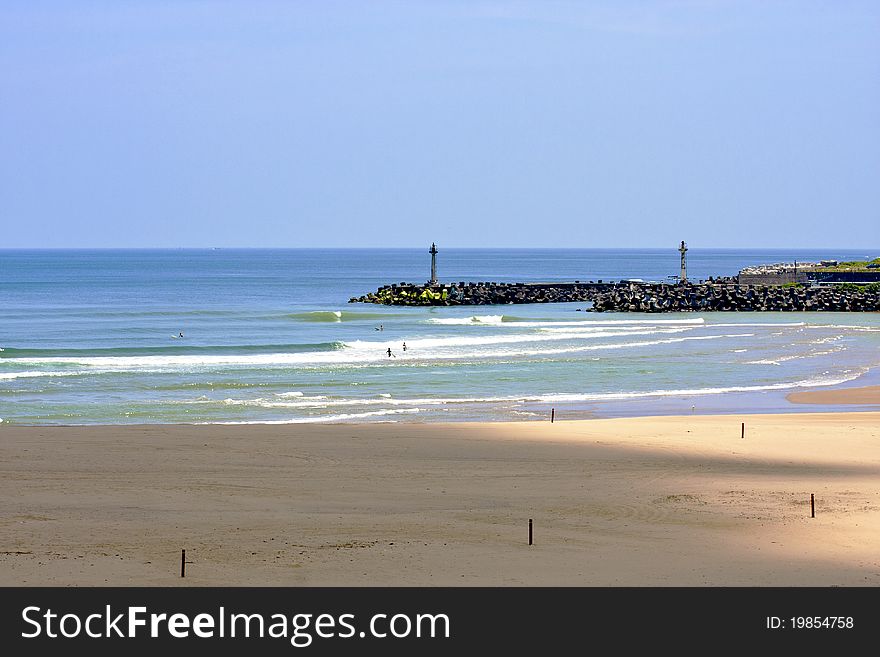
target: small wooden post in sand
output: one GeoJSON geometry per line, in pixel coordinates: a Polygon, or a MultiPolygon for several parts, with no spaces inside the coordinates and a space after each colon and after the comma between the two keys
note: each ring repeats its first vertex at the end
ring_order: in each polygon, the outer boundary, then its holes
{"type": "Polygon", "coordinates": [[[555,408],[551,408],[551,423],[553,423],[555,418],[555,408]]]}
{"type": "Polygon", "coordinates": [[[741,428],[741,438],[745,439],[744,438],[745,428],[745,425],[743,421],[741,428]]]}
{"type": "Polygon", "coordinates": [[[533,543],[533,521],[530,517],[529,522],[529,535],[528,544],[531,546],[533,543]]]}
{"type": "Polygon", "coordinates": [[[181,578],[185,578],[186,551],[187,550],[183,549],[182,548],[181,553],[181,578]]]}
{"type": "Polygon", "coordinates": [[[811,493],[811,518],[815,518],[815,511],[814,494],[811,493]]]}

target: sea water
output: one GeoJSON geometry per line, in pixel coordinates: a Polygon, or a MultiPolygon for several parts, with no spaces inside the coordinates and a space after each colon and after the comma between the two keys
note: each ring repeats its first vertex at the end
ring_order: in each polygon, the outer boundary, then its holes
{"type": "MultiPolygon", "coordinates": [[[[392,282],[425,282],[430,272],[428,248],[407,250],[353,249],[230,250],[0,250],[0,417],[4,424],[273,423],[546,419],[552,407],[559,418],[646,414],[828,410],[821,407],[794,407],[784,398],[788,392],[838,384],[859,385],[874,382],[871,370],[880,366],[880,315],[873,313],[589,313],[587,303],[411,308],[348,303],[348,299],[392,282]]],[[[493,250],[440,249],[437,271],[442,282],[481,281],[507,282],[638,279],[664,281],[679,272],[678,250],[493,250]]],[[[752,251],[692,249],[687,255],[690,279],[735,274],[743,266],[774,262],[867,259],[879,255],[872,251],[752,251]]]]}

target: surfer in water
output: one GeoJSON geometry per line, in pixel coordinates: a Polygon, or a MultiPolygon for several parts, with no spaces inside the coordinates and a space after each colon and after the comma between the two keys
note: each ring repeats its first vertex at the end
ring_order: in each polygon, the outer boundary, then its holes
{"type": "Polygon", "coordinates": [[[407,347],[405,342],[403,342],[402,348],[405,353],[407,351],[407,347]]]}
{"type": "Polygon", "coordinates": [[[387,349],[387,353],[388,357],[393,357],[392,351],[390,347],[387,349]]]}

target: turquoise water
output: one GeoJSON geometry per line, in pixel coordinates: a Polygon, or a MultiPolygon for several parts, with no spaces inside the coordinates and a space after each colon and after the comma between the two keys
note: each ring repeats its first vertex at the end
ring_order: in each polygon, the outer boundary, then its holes
{"type": "MultiPolygon", "coordinates": [[[[584,313],[585,304],[549,304],[435,308],[395,308],[347,303],[348,299],[390,282],[426,280],[429,267],[428,250],[205,250],[51,251],[0,251],[0,417],[5,424],[244,422],[419,421],[543,418],[553,407],[561,418],[656,413],[805,410],[785,402],[787,392],[826,385],[873,383],[871,369],[880,365],[880,314],[727,313],[650,315],[584,313]]],[[[526,281],[620,279],[664,280],[678,271],[677,250],[449,250],[441,248],[437,263],[441,280],[526,281]]],[[[692,251],[688,254],[691,279],[734,274],[743,266],[770,262],[877,257],[874,251],[692,251]]]]}

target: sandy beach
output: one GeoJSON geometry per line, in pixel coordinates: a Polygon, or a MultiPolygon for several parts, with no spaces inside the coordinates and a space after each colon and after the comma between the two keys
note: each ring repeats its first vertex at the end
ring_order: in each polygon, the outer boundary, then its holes
{"type": "Polygon", "coordinates": [[[516,423],[327,425],[0,427],[0,505],[0,585],[688,585],[875,586],[880,584],[880,413],[705,416],[516,423]],[[187,578],[180,579],[180,548],[188,550],[187,578]],[[528,518],[534,518],[535,545],[528,546],[528,518]],[[810,518],[810,493],[815,495],[816,517],[810,518]]]}
{"type": "Polygon", "coordinates": [[[848,388],[837,388],[825,390],[803,391],[788,394],[786,398],[789,402],[807,404],[838,405],[880,405],[880,386],[863,386],[848,388]]]}

